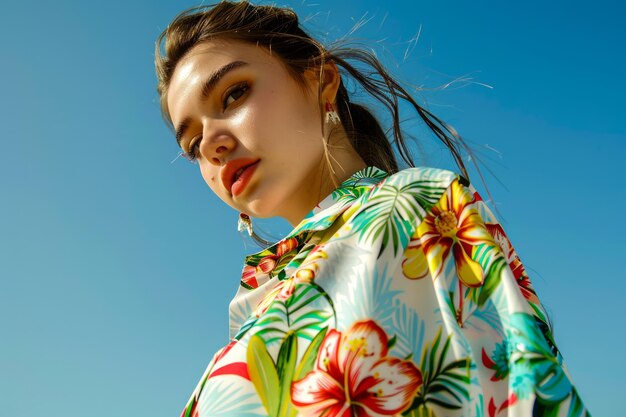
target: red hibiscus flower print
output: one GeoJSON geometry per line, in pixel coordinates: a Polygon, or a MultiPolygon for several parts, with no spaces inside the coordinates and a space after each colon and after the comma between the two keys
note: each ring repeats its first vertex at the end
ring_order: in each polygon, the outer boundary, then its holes
{"type": "Polygon", "coordinates": [[[408,408],[422,383],[422,374],[411,361],[388,356],[388,338],[384,331],[374,321],[368,320],[355,323],[343,333],[332,329],[328,333],[321,344],[314,370],[300,380],[293,383],[291,388],[292,402],[304,417],[324,416],[333,417],[378,417],[398,415],[408,408]]]}
{"type": "Polygon", "coordinates": [[[259,283],[265,281],[274,270],[279,262],[283,261],[283,257],[290,254],[293,256],[292,251],[298,247],[298,240],[295,238],[287,238],[278,243],[275,248],[275,252],[272,250],[266,250],[267,255],[263,257],[255,264],[249,264],[244,267],[242,274],[242,282],[243,286],[249,289],[255,289],[259,287],[259,283]]]}

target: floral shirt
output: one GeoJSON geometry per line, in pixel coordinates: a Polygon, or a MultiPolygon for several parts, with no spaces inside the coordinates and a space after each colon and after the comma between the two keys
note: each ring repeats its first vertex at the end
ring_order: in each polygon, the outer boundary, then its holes
{"type": "Polygon", "coordinates": [[[495,416],[584,416],[589,415],[570,379],[552,337],[549,322],[526,272],[506,235],[482,199],[462,176],[448,171],[428,168],[412,168],[390,175],[372,166],[354,174],[314,209],[288,236],[273,246],[246,258],[239,289],[230,306],[231,342],[215,354],[183,412],[184,417],[270,417],[495,416]]]}

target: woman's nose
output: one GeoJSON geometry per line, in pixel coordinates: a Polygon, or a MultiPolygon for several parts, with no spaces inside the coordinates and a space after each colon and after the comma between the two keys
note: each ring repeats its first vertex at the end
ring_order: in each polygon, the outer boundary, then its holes
{"type": "Polygon", "coordinates": [[[237,142],[231,134],[222,131],[222,132],[207,133],[207,135],[203,137],[199,150],[203,157],[212,164],[217,166],[221,165],[225,162],[225,158],[236,148],[237,142]]]}

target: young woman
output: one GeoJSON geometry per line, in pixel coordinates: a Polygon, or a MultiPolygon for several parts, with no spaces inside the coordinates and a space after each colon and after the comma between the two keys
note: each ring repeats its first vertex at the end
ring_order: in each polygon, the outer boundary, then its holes
{"type": "Polygon", "coordinates": [[[544,311],[520,261],[496,219],[470,185],[460,155],[465,145],[452,129],[416,103],[370,53],[354,49],[328,50],[301,29],[296,15],[289,9],[226,2],[181,13],[157,40],[156,64],[163,115],[176,132],[176,139],[186,157],[197,162],[205,182],[225,202],[241,213],[242,226],[255,236],[249,218],[282,216],[295,227],[288,236],[245,259],[239,290],[230,307],[231,340],[212,359],[183,412],[182,416],[393,416],[548,415],[579,416],[588,414],[564,367],[544,311]],[[391,142],[407,165],[412,166],[398,117],[398,100],[406,100],[450,150],[463,175],[432,168],[399,169],[391,142]],[[392,114],[391,138],[367,108],[352,101],[344,84],[348,76],[392,114]]]}

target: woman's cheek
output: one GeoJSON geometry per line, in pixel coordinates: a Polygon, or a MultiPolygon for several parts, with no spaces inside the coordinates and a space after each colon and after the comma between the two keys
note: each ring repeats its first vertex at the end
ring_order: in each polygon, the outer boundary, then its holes
{"type": "Polygon", "coordinates": [[[252,105],[246,105],[248,106],[243,106],[237,110],[233,116],[232,115],[231,121],[234,127],[238,128],[243,127],[248,128],[249,126],[248,124],[253,121],[253,107],[252,105]]]}
{"type": "Polygon", "coordinates": [[[218,169],[209,164],[205,161],[200,161],[200,168],[201,174],[205,182],[209,187],[215,195],[217,195],[220,199],[228,204],[230,204],[228,200],[225,197],[223,187],[221,187],[219,173],[218,169]]]}

